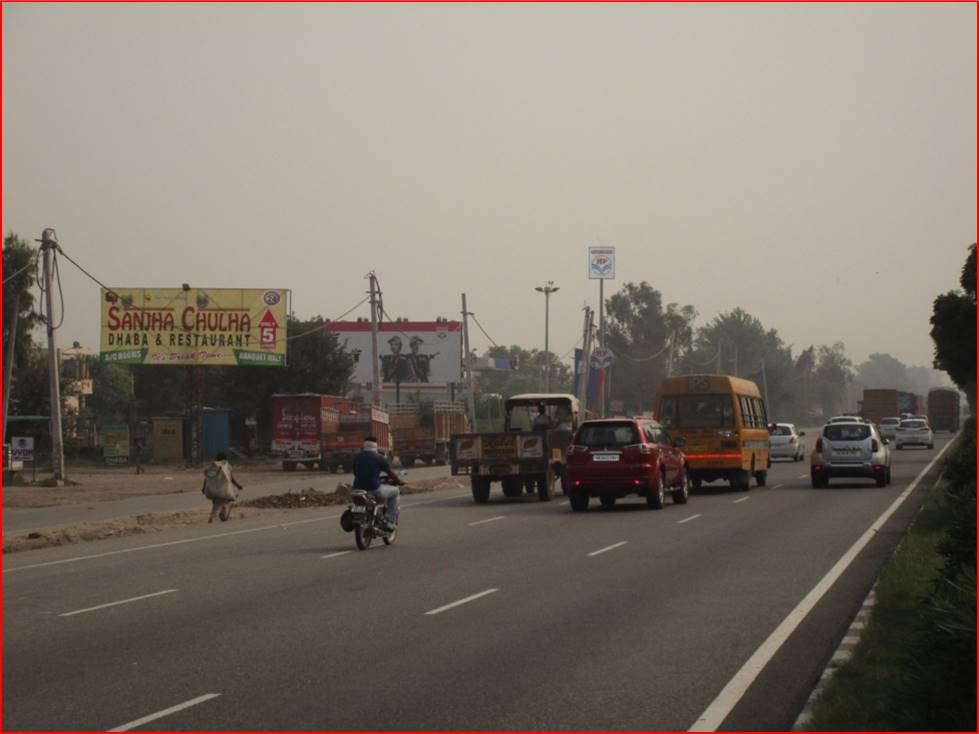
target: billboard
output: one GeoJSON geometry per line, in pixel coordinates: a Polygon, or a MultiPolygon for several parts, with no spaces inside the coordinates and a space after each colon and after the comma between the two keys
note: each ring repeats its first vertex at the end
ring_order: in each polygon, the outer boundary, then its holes
{"type": "Polygon", "coordinates": [[[100,293],[101,309],[100,361],[129,364],[188,365],[237,365],[282,366],[286,364],[286,325],[289,291],[285,289],[170,288],[166,289],[102,289],[100,293]]]}
{"type": "Polygon", "coordinates": [[[604,246],[593,246],[588,248],[588,279],[615,279],[615,248],[604,246]]]}
{"type": "MultiPolygon", "coordinates": [[[[401,322],[379,324],[378,348],[381,382],[384,386],[423,384],[442,385],[461,381],[461,325],[459,321],[401,322]]],[[[371,324],[367,322],[330,322],[326,329],[337,334],[340,344],[353,354],[356,363],[351,381],[360,384],[372,383],[371,346],[371,324]]]]}

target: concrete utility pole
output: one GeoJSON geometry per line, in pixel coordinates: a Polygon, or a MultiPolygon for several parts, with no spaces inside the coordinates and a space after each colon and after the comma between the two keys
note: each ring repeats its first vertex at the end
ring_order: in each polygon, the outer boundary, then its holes
{"type": "Polygon", "coordinates": [[[46,317],[46,327],[48,339],[48,359],[50,390],[50,430],[52,438],[52,468],[56,482],[63,482],[65,478],[64,465],[64,455],[61,414],[59,370],[57,352],[55,342],[55,327],[53,322],[54,262],[55,253],[59,248],[56,232],[53,228],[47,228],[42,231],[41,250],[43,254],[43,280],[45,285],[46,317]]]}
{"type": "Polygon", "coordinates": [[[4,364],[3,387],[3,442],[6,443],[7,439],[6,431],[9,413],[9,402],[12,383],[12,373],[15,354],[15,345],[18,322],[20,291],[14,293],[13,302],[13,312],[11,329],[3,334],[4,339],[3,352],[4,364]]]}
{"type": "Polygon", "coordinates": [[[593,311],[587,304],[584,308],[585,313],[584,320],[582,348],[582,358],[579,368],[579,381],[577,395],[580,405],[581,410],[587,409],[587,394],[590,369],[592,341],[593,318],[593,311]]]}
{"type": "Polygon", "coordinates": [[[477,432],[475,407],[474,386],[474,374],[472,356],[470,349],[468,323],[468,315],[465,292],[462,297],[463,335],[463,346],[465,354],[465,363],[467,372],[468,386],[468,408],[471,419],[473,433],[477,432]]]}
{"type": "Polygon", "coordinates": [[[544,353],[545,371],[545,378],[544,393],[550,393],[550,371],[549,348],[549,300],[550,294],[558,291],[559,287],[554,286],[552,281],[548,281],[546,285],[542,287],[535,287],[536,291],[544,293],[545,297],[545,349],[544,353]]]}
{"type": "Polygon", "coordinates": [[[370,287],[371,323],[372,367],[372,405],[381,406],[380,367],[378,341],[379,322],[381,317],[380,290],[375,274],[372,270],[368,275],[370,287]]]}

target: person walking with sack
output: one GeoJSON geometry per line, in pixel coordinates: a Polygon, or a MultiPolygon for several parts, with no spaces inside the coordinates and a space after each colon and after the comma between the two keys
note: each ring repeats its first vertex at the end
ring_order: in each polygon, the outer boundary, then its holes
{"type": "Polygon", "coordinates": [[[212,524],[217,516],[222,521],[228,521],[231,509],[243,487],[234,477],[231,465],[223,451],[215,455],[214,461],[204,469],[205,474],[202,492],[207,498],[212,500],[212,508],[208,522],[212,524]]]}

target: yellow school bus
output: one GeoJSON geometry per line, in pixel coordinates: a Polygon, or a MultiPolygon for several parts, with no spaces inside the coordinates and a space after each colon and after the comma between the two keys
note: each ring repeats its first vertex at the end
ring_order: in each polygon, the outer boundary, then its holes
{"type": "Polygon", "coordinates": [[[770,464],[768,420],[765,403],[756,384],[751,381],[726,375],[700,374],[666,378],[655,395],[656,418],[673,438],[683,436],[682,450],[686,454],[689,474],[696,489],[704,482],[727,480],[733,489],[748,490],[752,474],[759,486],[764,486],[770,464]]]}

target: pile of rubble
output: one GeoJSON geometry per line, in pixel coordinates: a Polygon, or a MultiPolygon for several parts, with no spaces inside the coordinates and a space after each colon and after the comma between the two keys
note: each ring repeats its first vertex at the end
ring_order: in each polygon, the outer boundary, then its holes
{"type": "Polygon", "coordinates": [[[312,488],[297,490],[290,490],[283,494],[265,496],[239,503],[241,506],[265,509],[287,509],[334,505],[344,503],[349,500],[350,492],[349,486],[340,484],[335,492],[322,492],[312,488]]]}

